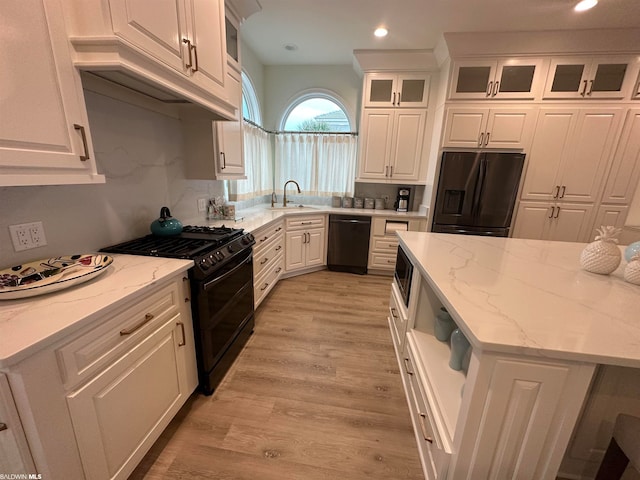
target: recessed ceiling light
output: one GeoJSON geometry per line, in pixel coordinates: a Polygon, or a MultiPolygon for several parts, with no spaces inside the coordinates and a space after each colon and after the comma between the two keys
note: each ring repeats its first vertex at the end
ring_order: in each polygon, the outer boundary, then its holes
{"type": "Polygon", "coordinates": [[[283,48],[288,51],[294,51],[298,49],[298,46],[294,44],[290,43],[292,44],[285,44],[283,48]]]}
{"type": "Polygon", "coordinates": [[[598,2],[598,0],[581,0],[574,8],[574,10],[579,12],[588,10],[594,7],[598,2]]]}
{"type": "Polygon", "coordinates": [[[379,27],[374,31],[374,35],[377,37],[384,37],[388,34],[388,30],[387,29],[383,27],[379,27]]]}

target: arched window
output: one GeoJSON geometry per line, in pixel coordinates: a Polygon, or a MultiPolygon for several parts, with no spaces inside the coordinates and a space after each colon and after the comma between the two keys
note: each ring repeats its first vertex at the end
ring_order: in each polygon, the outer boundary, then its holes
{"type": "Polygon", "coordinates": [[[242,72],[242,114],[244,118],[258,125],[262,125],[262,121],[258,99],[253,83],[249,77],[245,72],[242,72]]]}
{"type": "Polygon", "coordinates": [[[275,179],[276,191],[281,192],[285,182],[290,179],[297,180],[304,196],[322,197],[353,194],[356,168],[357,137],[352,132],[353,123],[348,112],[340,98],[332,92],[315,90],[303,92],[294,99],[285,110],[281,118],[280,131],[276,133],[275,154],[275,179]]]}
{"type": "Polygon", "coordinates": [[[352,123],[342,101],[335,94],[324,91],[307,91],[302,94],[291,103],[283,115],[280,127],[281,131],[346,132],[350,132],[352,123]]]}

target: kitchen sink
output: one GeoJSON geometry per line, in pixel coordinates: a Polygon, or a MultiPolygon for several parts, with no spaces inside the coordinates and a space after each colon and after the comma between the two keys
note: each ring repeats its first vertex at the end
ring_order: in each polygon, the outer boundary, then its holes
{"type": "Polygon", "coordinates": [[[295,205],[285,206],[276,206],[270,207],[270,210],[275,211],[295,211],[314,210],[318,208],[313,206],[295,205]]]}

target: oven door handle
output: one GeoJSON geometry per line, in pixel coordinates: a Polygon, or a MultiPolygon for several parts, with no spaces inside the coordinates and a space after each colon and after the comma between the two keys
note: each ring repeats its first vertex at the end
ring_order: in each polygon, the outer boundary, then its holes
{"type": "Polygon", "coordinates": [[[209,281],[203,285],[203,289],[206,290],[212,285],[217,283],[226,277],[232,274],[241,268],[246,264],[252,262],[253,256],[251,252],[248,257],[239,264],[232,269],[228,271],[209,281]]]}

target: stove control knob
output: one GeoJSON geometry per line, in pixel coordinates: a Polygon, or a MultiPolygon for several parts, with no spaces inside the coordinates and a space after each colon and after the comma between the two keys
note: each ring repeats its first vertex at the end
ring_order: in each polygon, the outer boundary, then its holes
{"type": "Polygon", "coordinates": [[[221,251],[217,251],[215,254],[216,258],[220,261],[224,260],[225,256],[224,255],[221,251]]]}
{"type": "Polygon", "coordinates": [[[200,266],[202,269],[203,270],[207,270],[209,269],[211,265],[207,262],[207,258],[202,258],[200,262],[200,266]]]}
{"type": "Polygon", "coordinates": [[[254,236],[250,233],[248,233],[243,237],[242,242],[243,244],[247,245],[254,241],[254,236]]]}
{"type": "Polygon", "coordinates": [[[207,259],[210,264],[213,265],[216,263],[217,263],[217,261],[211,253],[207,259]]]}
{"type": "Polygon", "coordinates": [[[234,253],[235,249],[234,251],[234,247],[233,245],[229,245],[227,248],[227,249],[229,252],[230,253],[234,253]]]}

